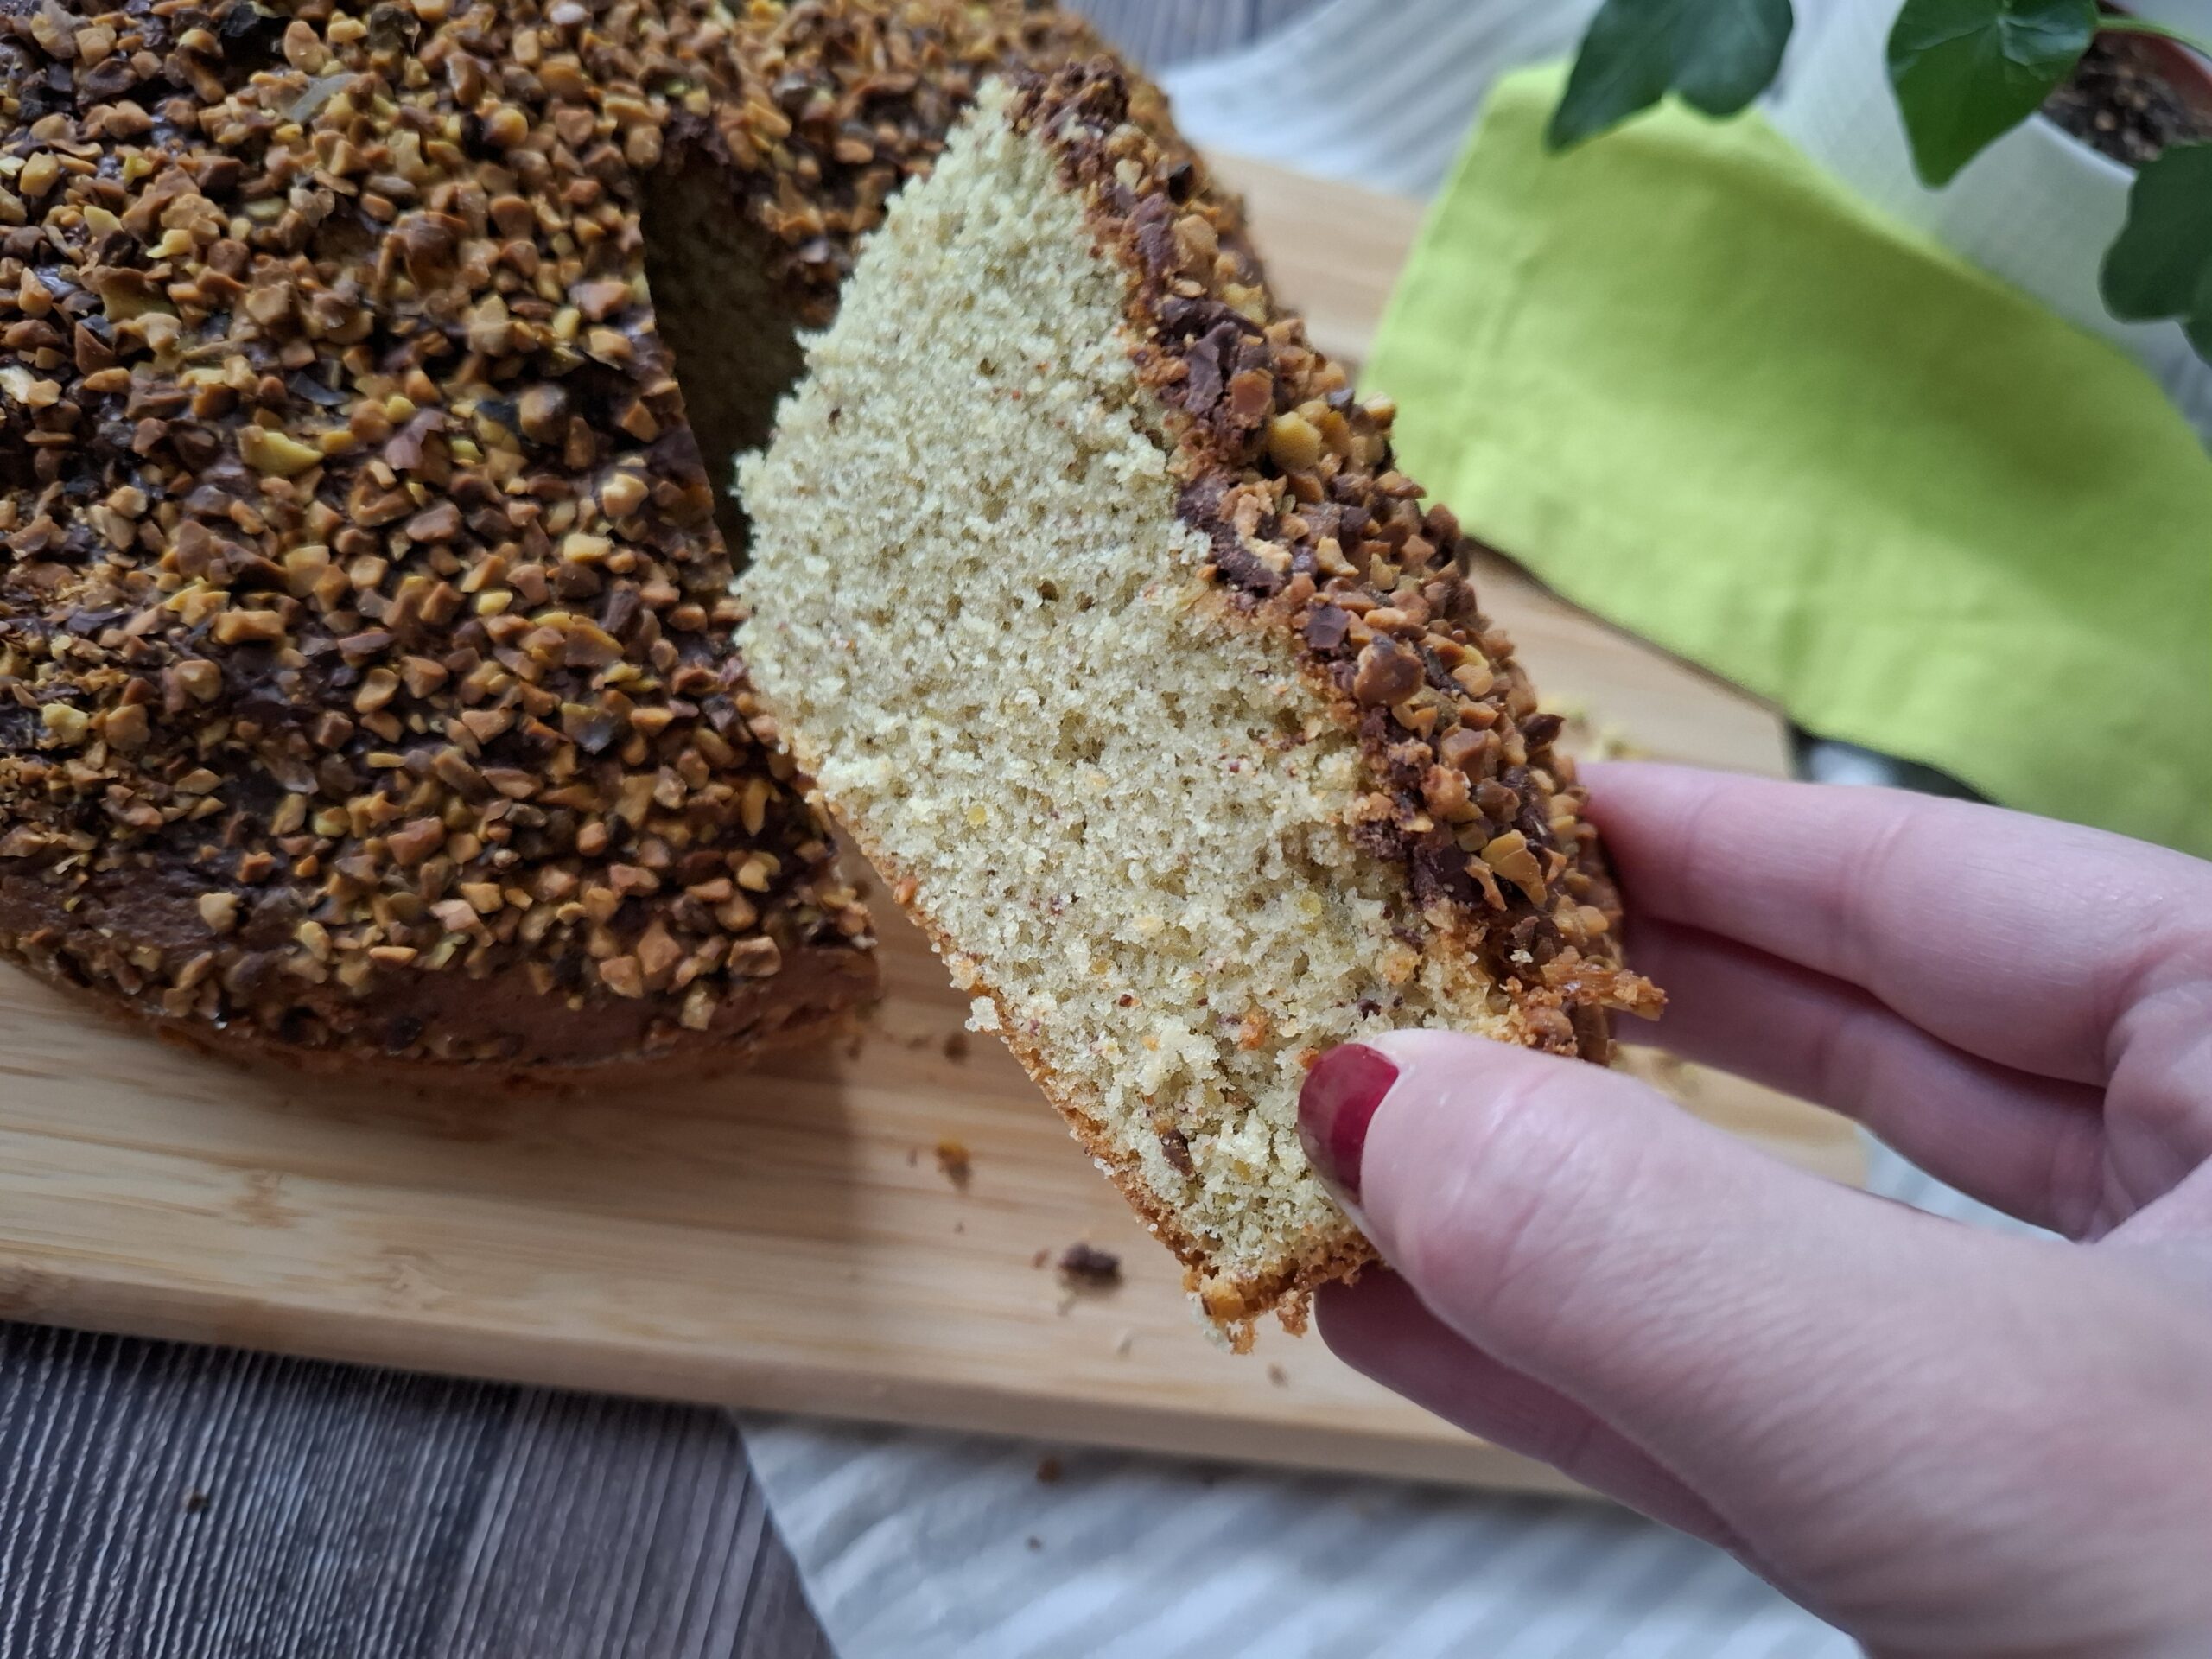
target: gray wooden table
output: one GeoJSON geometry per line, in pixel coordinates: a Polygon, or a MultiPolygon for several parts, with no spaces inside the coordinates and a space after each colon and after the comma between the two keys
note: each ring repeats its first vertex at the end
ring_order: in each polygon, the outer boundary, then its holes
{"type": "MultiPolygon", "coordinates": [[[[359,1370],[228,1351],[0,1325],[0,1659],[800,1659],[830,1651],[761,1501],[734,1426],[712,1411],[359,1370]]],[[[1315,5],[1319,0],[1083,0],[1086,9],[1139,60],[1154,65],[1234,46],[1315,5]]]]}

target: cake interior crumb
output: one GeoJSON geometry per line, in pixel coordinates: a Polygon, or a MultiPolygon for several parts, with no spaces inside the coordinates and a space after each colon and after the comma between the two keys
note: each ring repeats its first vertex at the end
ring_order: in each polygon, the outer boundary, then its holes
{"type": "Polygon", "coordinates": [[[1107,257],[1046,147],[1008,126],[1004,94],[988,91],[927,182],[902,195],[847,288],[836,324],[810,344],[809,377],[782,409],[772,448],[742,464],[756,562],[742,586],[756,613],[741,638],[754,677],[830,804],[935,932],[956,982],[974,997],[972,1029],[1001,1031],[1165,1234],[1223,1282],[1257,1280],[1357,1244],[1357,1236],[1308,1167],[1295,1128],[1303,1071],[1322,1048],[1395,1027],[1503,1020],[1465,963],[1414,948],[1421,931],[1400,874],[1356,849],[1346,820],[1362,775],[1358,741],[1281,640],[1233,612],[1205,575],[1209,544],[1179,518],[1161,408],[1132,367],[1124,271],[1107,257]]]}

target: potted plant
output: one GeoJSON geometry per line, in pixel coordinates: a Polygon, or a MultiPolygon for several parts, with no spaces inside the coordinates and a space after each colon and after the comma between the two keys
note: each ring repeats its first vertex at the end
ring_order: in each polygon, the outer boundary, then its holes
{"type": "MultiPolygon", "coordinates": [[[[2212,438],[2212,79],[2195,41],[2212,33],[2212,0],[2132,0],[2128,10],[2092,0],[1834,0],[1809,39],[1802,42],[1771,108],[1777,126],[1872,202],[2135,355],[2209,442],[2212,438]]],[[[1795,22],[1789,0],[1713,5],[1694,0],[1608,0],[1592,24],[1551,131],[1556,147],[1580,143],[1671,90],[1716,116],[1738,110],[1775,80],[1795,22]]]]}

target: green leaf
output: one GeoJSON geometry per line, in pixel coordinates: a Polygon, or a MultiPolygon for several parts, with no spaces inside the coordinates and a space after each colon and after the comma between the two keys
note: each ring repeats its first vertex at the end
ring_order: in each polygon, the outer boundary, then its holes
{"type": "Polygon", "coordinates": [[[2105,257],[2100,285],[2107,310],[2122,321],[2146,321],[2193,315],[2207,309],[2200,302],[2212,264],[2212,143],[2171,147],[2139,171],[2130,189],[2126,219],[2120,234],[2105,257]]]}
{"type": "Polygon", "coordinates": [[[1572,148],[1657,103],[1669,91],[1677,92],[1696,109],[1715,117],[1736,114],[1771,84],[1795,22],[1790,0],[1606,0],[1586,33],[1567,90],[1548,127],[1547,143],[1554,151],[1572,148]]]}
{"type": "Polygon", "coordinates": [[[1888,67],[1920,177],[1931,187],[1946,184],[1982,149],[2033,114],[2072,71],[2097,32],[2096,0],[1906,0],[1888,41],[1888,67]]]}

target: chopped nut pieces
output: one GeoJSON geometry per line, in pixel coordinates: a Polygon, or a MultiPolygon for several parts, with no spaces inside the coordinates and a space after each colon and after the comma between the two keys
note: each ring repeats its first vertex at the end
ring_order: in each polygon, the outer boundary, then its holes
{"type": "Polygon", "coordinates": [[[62,8],[48,0],[0,15],[0,427],[13,457],[0,508],[0,947],[156,1014],[286,1046],[520,1067],[613,1059],[822,1020],[865,992],[867,924],[728,645],[730,564],[645,283],[639,169],[671,165],[754,229],[795,315],[824,321],[855,250],[905,177],[927,168],[987,67],[1095,49],[1081,24],[1012,1],[810,7],[337,0],[272,11],[251,0],[62,8]],[[217,886],[252,883],[251,906],[217,886]]]}
{"type": "Polygon", "coordinates": [[[1421,507],[1419,487],[1392,467],[1389,402],[1357,400],[1343,370],[1313,350],[1298,318],[1275,310],[1248,251],[1237,219],[1185,147],[1154,132],[1121,73],[1094,63],[1026,76],[1014,120],[1058,146],[1063,179],[1090,201],[1103,245],[1118,248],[1132,279],[1129,320],[1141,339],[1138,368],[1172,411],[1182,516],[1211,542],[1211,574],[1234,607],[1287,632],[1356,710],[1369,777],[1354,838],[1369,852],[1402,862],[1427,924],[1472,949],[1541,1046],[1601,1058],[1607,1051],[1606,1009],[1656,1013],[1659,994],[1619,963],[1617,899],[1569,758],[1553,747],[1561,722],[1541,713],[1507,638],[1480,614],[1462,563],[1468,540],[1447,510],[1421,507]]]}
{"type": "Polygon", "coordinates": [[[1395,705],[1410,697],[1424,683],[1425,672],[1419,658],[1389,638],[1378,638],[1365,646],[1357,657],[1352,689],[1354,696],[1363,703],[1395,705]]]}

